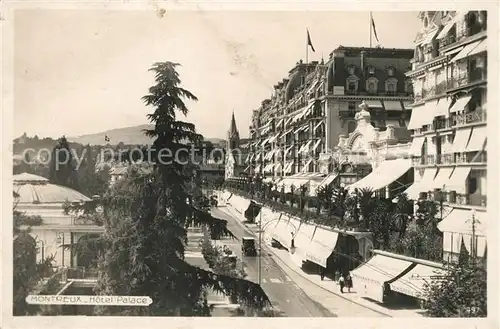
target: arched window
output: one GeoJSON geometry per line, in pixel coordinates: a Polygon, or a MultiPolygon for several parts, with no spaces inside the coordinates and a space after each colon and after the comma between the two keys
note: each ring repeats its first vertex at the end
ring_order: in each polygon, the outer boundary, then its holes
{"type": "Polygon", "coordinates": [[[387,70],[387,75],[390,77],[394,76],[395,70],[393,67],[389,67],[387,70]]]}
{"type": "Polygon", "coordinates": [[[346,83],[347,93],[349,94],[353,94],[357,92],[358,90],[358,82],[359,78],[357,76],[353,75],[352,75],[348,77],[346,83]]]}
{"type": "Polygon", "coordinates": [[[386,80],[385,85],[386,92],[390,94],[395,94],[397,90],[397,83],[398,83],[397,79],[393,78],[390,78],[386,80]]]}

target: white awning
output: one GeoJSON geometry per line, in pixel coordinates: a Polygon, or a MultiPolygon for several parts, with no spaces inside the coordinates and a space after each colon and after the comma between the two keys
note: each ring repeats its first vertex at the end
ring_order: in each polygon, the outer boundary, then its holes
{"type": "Polygon", "coordinates": [[[422,43],[422,44],[426,44],[431,43],[434,38],[437,34],[438,33],[438,29],[435,29],[435,30],[428,33],[422,43]]]}
{"type": "Polygon", "coordinates": [[[447,184],[452,173],[454,168],[444,167],[443,168],[439,168],[439,170],[436,176],[430,186],[430,187],[438,189],[443,189],[446,184],[447,184]]]}
{"type": "Polygon", "coordinates": [[[323,124],[324,124],[324,121],[320,121],[313,129],[315,133],[317,129],[323,124]]]}
{"type": "Polygon", "coordinates": [[[324,179],[320,184],[319,187],[324,187],[330,185],[335,179],[339,175],[336,173],[332,173],[334,174],[330,174],[326,177],[324,179]]]}
{"type": "Polygon", "coordinates": [[[270,138],[269,143],[273,143],[278,137],[280,135],[279,133],[274,135],[270,138]]]}
{"type": "Polygon", "coordinates": [[[307,95],[308,94],[318,85],[319,81],[320,80],[315,80],[307,91],[307,95]]]}
{"type": "Polygon", "coordinates": [[[481,42],[482,41],[476,41],[467,45],[454,57],[450,60],[450,63],[452,63],[465,58],[477,47],[481,42]]]}
{"type": "Polygon", "coordinates": [[[276,165],[275,163],[274,170],[276,172],[281,172],[282,166],[282,164],[281,163],[277,163],[276,165]]]}
{"type": "Polygon", "coordinates": [[[460,194],[466,194],[466,181],[469,174],[471,170],[471,167],[455,167],[455,169],[449,179],[445,184],[446,188],[446,190],[451,191],[455,191],[460,194]]]}
{"type": "Polygon", "coordinates": [[[457,130],[456,130],[454,139],[453,143],[451,147],[451,152],[456,153],[461,153],[466,151],[467,145],[469,141],[471,133],[472,128],[466,127],[468,128],[464,128],[457,130]]]}
{"type": "Polygon", "coordinates": [[[459,111],[463,111],[473,96],[467,95],[456,100],[456,101],[450,109],[450,113],[459,112],[459,111]]]}
{"type": "Polygon", "coordinates": [[[425,125],[431,124],[434,117],[434,113],[433,109],[430,108],[428,104],[424,104],[424,105],[413,108],[409,123],[407,129],[416,129],[420,128],[425,125]]]}
{"type": "Polygon", "coordinates": [[[411,156],[421,156],[422,147],[424,142],[426,138],[425,136],[420,136],[413,138],[413,139],[409,152],[411,156]]]}
{"type": "Polygon", "coordinates": [[[277,127],[281,125],[284,121],[284,119],[280,119],[276,125],[277,127]]]}
{"type": "MultiPolygon", "coordinates": [[[[443,251],[447,252],[458,253],[460,252],[463,238],[462,239],[462,234],[458,233],[447,232],[443,232],[443,251]]],[[[439,223],[438,226],[439,228],[439,223]]]]}
{"type": "Polygon", "coordinates": [[[487,41],[488,40],[484,39],[473,49],[472,49],[468,55],[470,56],[475,55],[480,53],[488,51],[487,50],[487,41]]]}
{"type": "Polygon", "coordinates": [[[450,100],[449,100],[445,97],[440,99],[439,99],[436,105],[436,108],[434,114],[435,117],[439,116],[443,116],[447,117],[449,116],[450,100]]]}
{"type": "Polygon", "coordinates": [[[454,208],[452,212],[436,225],[441,232],[461,233],[460,234],[473,235],[473,221],[474,225],[475,234],[479,236],[486,236],[488,229],[488,221],[486,212],[474,212],[470,210],[454,208]]]}
{"type": "Polygon", "coordinates": [[[398,276],[409,267],[413,263],[403,260],[377,254],[365,263],[353,270],[351,273],[353,280],[356,284],[356,290],[360,295],[369,297],[379,302],[383,302],[383,287],[384,283],[398,276]]]}
{"type": "Polygon", "coordinates": [[[466,148],[466,151],[480,151],[484,150],[486,144],[487,134],[487,127],[485,126],[477,126],[472,128],[472,133],[469,141],[466,148]]]}
{"type": "Polygon", "coordinates": [[[421,264],[417,264],[414,268],[400,278],[394,282],[390,283],[390,287],[392,291],[395,291],[405,295],[411,296],[415,298],[424,299],[426,298],[425,287],[428,282],[439,280],[445,276],[447,272],[442,267],[438,268],[425,265],[421,264]]]}
{"type": "Polygon", "coordinates": [[[400,101],[396,101],[384,100],[383,103],[384,103],[384,107],[386,111],[403,111],[403,109],[402,105],[400,101]]]}
{"type": "Polygon", "coordinates": [[[310,243],[316,226],[303,223],[298,227],[298,231],[295,233],[294,240],[295,247],[300,250],[306,250],[310,243]]]}
{"type": "Polygon", "coordinates": [[[305,256],[307,260],[326,268],[327,264],[327,259],[333,252],[336,246],[338,238],[338,234],[339,233],[318,228],[315,232],[310,244],[307,246],[307,250],[305,256]]]}
{"type": "Polygon", "coordinates": [[[412,184],[408,189],[403,192],[407,194],[409,199],[414,200],[419,200],[419,193],[428,193],[432,188],[432,184],[438,168],[426,168],[423,175],[421,180],[412,184]]]}
{"type": "Polygon", "coordinates": [[[295,146],[293,145],[289,147],[285,150],[284,157],[286,157],[291,149],[295,146]]]}
{"type": "Polygon", "coordinates": [[[440,40],[441,39],[445,38],[450,30],[455,26],[456,22],[455,18],[452,19],[452,20],[448,22],[437,36],[436,39],[440,40]]]}
{"type": "Polygon", "coordinates": [[[291,128],[282,133],[281,137],[280,135],[281,138],[284,137],[293,131],[293,128],[291,128]]]}
{"type": "Polygon", "coordinates": [[[282,218],[272,230],[271,235],[272,239],[276,240],[277,241],[283,246],[286,248],[290,248],[291,244],[292,234],[294,233],[294,229],[293,226],[288,224],[288,219],[284,218],[282,218]]]}
{"type": "Polygon", "coordinates": [[[302,148],[302,149],[301,153],[305,153],[309,152],[310,145],[311,145],[313,141],[311,140],[309,140],[302,148]]]}
{"type": "Polygon", "coordinates": [[[322,142],[320,138],[314,145],[312,151],[315,152],[318,147],[321,143],[322,142]]]}
{"type": "Polygon", "coordinates": [[[364,100],[365,104],[368,105],[369,108],[383,108],[382,102],[379,100],[364,100]]]}
{"type": "Polygon", "coordinates": [[[259,172],[261,167],[261,165],[258,165],[256,166],[254,171],[257,172],[259,172]]]}
{"type": "Polygon", "coordinates": [[[387,186],[395,181],[405,174],[412,166],[410,159],[397,159],[395,160],[387,160],[382,162],[375,170],[365,177],[351,185],[347,186],[348,191],[352,191],[357,188],[358,189],[368,188],[374,191],[378,190],[387,186]]]}
{"type": "Polygon", "coordinates": [[[284,172],[285,173],[290,173],[292,168],[291,168],[293,164],[293,162],[289,162],[285,165],[284,172]]]}
{"type": "Polygon", "coordinates": [[[287,126],[293,119],[293,117],[288,117],[285,122],[285,126],[287,126]]]}
{"type": "Polygon", "coordinates": [[[411,107],[412,102],[410,101],[403,101],[403,105],[405,110],[409,110],[412,109],[412,105],[411,107]]]}
{"type": "Polygon", "coordinates": [[[308,160],[310,161],[307,161],[304,165],[301,170],[302,173],[307,173],[309,169],[309,166],[312,160],[308,160]]]}

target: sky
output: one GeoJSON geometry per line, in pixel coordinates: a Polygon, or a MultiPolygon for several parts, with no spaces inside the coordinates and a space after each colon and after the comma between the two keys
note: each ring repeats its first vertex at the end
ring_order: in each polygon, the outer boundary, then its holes
{"type": "MultiPolygon", "coordinates": [[[[154,82],[152,73],[147,71],[154,62],[173,61],[181,64],[179,71],[183,87],[194,93],[199,101],[189,104],[190,112],[185,120],[195,123],[199,133],[210,138],[225,138],[233,110],[241,137],[247,137],[252,110],[258,108],[262,100],[271,96],[274,84],[285,77],[299,59],[305,59],[307,27],[316,52],[309,51],[309,60],[328,59],[328,55],[338,46],[369,46],[369,12],[297,11],[284,12],[246,11],[168,11],[163,14],[154,11],[64,10],[17,10],[14,17],[14,137],[26,132],[30,136],[48,137],[75,136],[148,123],[146,115],[154,110],[145,106],[141,99],[154,82]]],[[[420,28],[417,12],[372,12],[381,46],[388,48],[413,48],[413,41],[420,28]]]]}

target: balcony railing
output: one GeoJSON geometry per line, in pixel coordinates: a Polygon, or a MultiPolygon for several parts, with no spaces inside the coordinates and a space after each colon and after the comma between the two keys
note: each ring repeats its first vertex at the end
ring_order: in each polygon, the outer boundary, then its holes
{"type": "Polygon", "coordinates": [[[478,194],[466,194],[452,193],[454,192],[443,190],[445,191],[440,191],[436,193],[427,193],[427,200],[439,202],[441,201],[452,204],[461,205],[475,206],[480,207],[487,207],[487,196],[478,194]]]}
{"type": "Polygon", "coordinates": [[[439,48],[443,48],[447,46],[456,42],[457,40],[455,33],[451,33],[449,32],[447,36],[440,40],[439,41],[439,48]]]}
{"type": "Polygon", "coordinates": [[[479,152],[471,152],[457,153],[449,154],[429,155],[422,157],[412,159],[412,165],[416,167],[421,166],[446,165],[473,164],[487,164],[487,151],[479,152]]]}
{"type": "Polygon", "coordinates": [[[457,88],[468,85],[472,83],[484,81],[488,80],[487,79],[487,75],[486,70],[481,68],[477,68],[477,69],[471,71],[452,78],[448,80],[448,89],[452,89],[457,88]]]}
{"type": "Polygon", "coordinates": [[[464,125],[472,123],[486,122],[487,120],[487,114],[486,110],[480,109],[476,109],[475,111],[467,112],[463,114],[459,115],[456,116],[455,126],[456,125],[464,125]]]}

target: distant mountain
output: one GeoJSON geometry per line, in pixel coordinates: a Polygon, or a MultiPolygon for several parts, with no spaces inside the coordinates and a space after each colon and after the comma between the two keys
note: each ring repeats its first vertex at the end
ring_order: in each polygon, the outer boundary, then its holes
{"type": "Polygon", "coordinates": [[[108,143],[114,145],[118,144],[121,142],[126,145],[138,145],[151,144],[153,140],[144,134],[144,129],[152,129],[154,125],[144,124],[146,125],[141,125],[129,127],[114,129],[92,134],[88,134],[74,137],[67,137],[68,141],[74,142],[86,145],[86,144],[95,145],[105,145],[108,143]],[[107,135],[109,142],[105,140],[107,135]]]}
{"type": "MultiPolygon", "coordinates": [[[[143,145],[152,144],[153,139],[144,134],[144,129],[153,129],[155,125],[147,124],[135,126],[115,129],[113,129],[98,133],[83,135],[75,137],[67,137],[68,141],[86,145],[86,144],[95,145],[105,145],[107,144],[116,145],[121,142],[126,145],[143,145]],[[109,139],[109,143],[105,140],[106,135],[109,139]]],[[[225,145],[225,140],[218,138],[205,138],[205,140],[215,143],[225,145]]]]}

